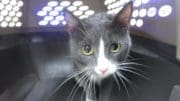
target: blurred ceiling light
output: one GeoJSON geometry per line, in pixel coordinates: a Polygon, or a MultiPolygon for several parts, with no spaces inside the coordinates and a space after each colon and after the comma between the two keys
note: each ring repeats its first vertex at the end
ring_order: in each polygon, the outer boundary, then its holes
{"type": "Polygon", "coordinates": [[[59,21],[60,21],[64,20],[64,16],[60,15],[55,18],[55,19],[59,21]]]}
{"type": "Polygon", "coordinates": [[[81,1],[74,1],[73,4],[75,6],[80,6],[84,3],[81,1]]]}
{"type": "Polygon", "coordinates": [[[0,3],[0,9],[1,11],[4,7],[4,4],[0,3]]]}
{"type": "Polygon", "coordinates": [[[5,19],[5,21],[10,22],[11,21],[11,17],[10,16],[6,16],[5,19]]]}
{"type": "Polygon", "coordinates": [[[4,28],[8,26],[8,22],[4,21],[2,22],[1,23],[1,27],[4,28]]]}
{"type": "Polygon", "coordinates": [[[12,17],[16,15],[15,11],[10,11],[9,13],[9,17],[10,16],[12,17]]]}
{"type": "Polygon", "coordinates": [[[79,10],[84,11],[88,10],[89,8],[89,6],[85,5],[82,6],[81,7],[80,5],[79,10]]]}
{"type": "Polygon", "coordinates": [[[131,19],[130,24],[131,26],[135,26],[136,24],[136,20],[135,19],[131,19]]]}
{"type": "Polygon", "coordinates": [[[80,19],[84,19],[89,17],[87,15],[83,15],[78,18],[80,19]]]}
{"type": "Polygon", "coordinates": [[[75,6],[69,6],[67,9],[72,12],[73,11],[77,10],[77,7],[75,6]]]}
{"type": "Polygon", "coordinates": [[[145,9],[141,9],[139,12],[139,16],[141,17],[145,17],[147,13],[147,10],[145,9]]]}
{"type": "Polygon", "coordinates": [[[71,3],[70,1],[61,1],[60,5],[64,7],[66,7],[72,4],[71,3]]]}
{"type": "Polygon", "coordinates": [[[159,14],[160,17],[165,17],[169,16],[172,12],[172,7],[169,5],[163,5],[159,10],[158,14],[159,14]]]}
{"type": "Polygon", "coordinates": [[[65,25],[68,23],[64,20],[63,22],[62,20],[62,24],[65,25]]]}
{"type": "Polygon", "coordinates": [[[52,9],[52,7],[46,6],[41,10],[47,11],[51,11],[52,9]]]}
{"type": "Polygon", "coordinates": [[[45,11],[40,11],[36,14],[39,16],[43,16],[47,15],[47,12],[45,11]]]}
{"type": "Polygon", "coordinates": [[[134,18],[138,17],[139,13],[139,11],[137,9],[133,11],[132,15],[134,18]]]}
{"type": "Polygon", "coordinates": [[[0,22],[4,20],[4,17],[2,16],[0,16],[0,22]]]}
{"type": "Polygon", "coordinates": [[[56,11],[62,11],[64,7],[60,6],[57,6],[53,9],[56,11]]]}
{"type": "Polygon", "coordinates": [[[149,3],[150,0],[142,0],[142,3],[145,4],[149,3]]]}
{"type": "Polygon", "coordinates": [[[0,1],[4,4],[8,4],[9,2],[9,0],[2,0],[0,1]]]}
{"type": "Polygon", "coordinates": [[[15,23],[14,22],[10,22],[8,26],[10,27],[14,27],[15,25],[15,23]]]}
{"type": "Polygon", "coordinates": [[[7,10],[3,10],[2,12],[1,10],[1,15],[3,16],[7,16],[8,15],[8,11],[7,10]]]}
{"type": "Polygon", "coordinates": [[[142,19],[138,19],[136,22],[136,26],[138,27],[142,27],[144,23],[142,19]]]}
{"type": "Polygon", "coordinates": [[[55,16],[59,15],[59,12],[57,11],[53,11],[49,12],[50,17],[51,16],[55,16]]]}
{"type": "Polygon", "coordinates": [[[89,10],[85,12],[86,13],[84,14],[89,16],[94,14],[95,12],[93,10],[89,10]]]}
{"type": "Polygon", "coordinates": [[[155,16],[157,12],[157,8],[153,7],[149,8],[148,11],[147,16],[150,17],[154,17],[155,16]]]}
{"type": "Polygon", "coordinates": [[[42,20],[43,21],[39,21],[39,25],[44,26],[48,24],[48,21],[42,20]]]}
{"type": "Polygon", "coordinates": [[[16,22],[20,19],[18,17],[14,17],[12,20],[14,22],[16,22]]]}
{"type": "Polygon", "coordinates": [[[81,11],[75,11],[72,13],[76,16],[79,16],[83,14],[83,12],[81,11]]]}
{"type": "Polygon", "coordinates": [[[11,5],[15,6],[17,3],[17,1],[15,0],[11,0],[10,3],[11,5]]]}
{"type": "Polygon", "coordinates": [[[104,5],[108,5],[108,0],[105,0],[104,3],[104,5]]]}
{"type": "Polygon", "coordinates": [[[43,20],[41,20],[37,23],[41,26],[51,25],[56,26],[60,24],[62,25],[66,25],[66,20],[65,22],[63,10],[65,8],[70,11],[73,12],[74,15],[82,19],[88,17],[89,15],[93,15],[95,12],[93,10],[89,10],[89,6],[85,5],[83,5],[83,2],[79,0],[77,1],[75,1],[71,3],[72,2],[65,0],[67,1],[63,0],[65,1],[53,2],[55,1],[51,2],[53,1],[48,2],[46,6],[42,8],[43,9],[37,12],[37,16],[42,17],[43,17],[43,20]],[[81,15],[86,14],[83,16],[81,15]],[[61,5],[58,5],[59,4],[61,5]]]}
{"type": "Polygon", "coordinates": [[[16,6],[14,6],[13,11],[19,11],[20,9],[20,7],[16,6]]]}
{"type": "Polygon", "coordinates": [[[57,6],[58,4],[58,2],[56,1],[50,1],[50,3],[49,1],[47,5],[51,7],[57,6]]]}
{"type": "Polygon", "coordinates": [[[22,15],[22,11],[21,13],[20,11],[16,13],[17,18],[18,17],[21,17],[22,15]]]}
{"type": "Polygon", "coordinates": [[[54,20],[50,22],[50,24],[55,26],[59,24],[60,22],[58,20],[54,20]]]}
{"type": "Polygon", "coordinates": [[[7,5],[5,9],[5,10],[10,11],[12,10],[12,5],[7,5]]]}
{"type": "Polygon", "coordinates": [[[22,25],[22,23],[21,22],[17,22],[15,26],[17,27],[21,27],[22,25]]]}
{"type": "Polygon", "coordinates": [[[23,1],[18,1],[17,6],[22,7],[24,5],[23,1]]]}
{"type": "Polygon", "coordinates": [[[46,16],[45,15],[44,20],[49,21],[53,20],[55,18],[52,16],[46,16]]]}
{"type": "Polygon", "coordinates": [[[131,1],[132,0],[124,0],[125,3],[127,3],[131,1]]]}
{"type": "Polygon", "coordinates": [[[139,7],[141,4],[141,0],[135,0],[134,3],[134,7],[139,7]]]}

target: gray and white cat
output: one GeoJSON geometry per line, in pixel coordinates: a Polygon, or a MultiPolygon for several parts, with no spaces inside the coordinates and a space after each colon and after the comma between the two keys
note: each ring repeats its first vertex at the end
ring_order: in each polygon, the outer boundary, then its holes
{"type": "Polygon", "coordinates": [[[93,88],[95,84],[100,84],[101,81],[106,78],[110,76],[114,76],[115,80],[118,80],[118,77],[124,77],[119,70],[128,69],[122,66],[126,64],[126,61],[129,51],[131,47],[131,40],[130,38],[128,28],[129,30],[129,24],[132,13],[132,2],[128,2],[124,7],[116,16],[110,16],[104,13],[97,14],[81,21],[71,13],[65,10],[64,13],[65,17],[67,21],[68,31],[70,35],[70,50],[73,61],[74,67],[79,71],[76,76],[76,81],[80,84],[78,85],[83,86],[86,93],[86,101],[98,101],[98,100],[93,93],[94,92],[95,92],[93,88]]]}

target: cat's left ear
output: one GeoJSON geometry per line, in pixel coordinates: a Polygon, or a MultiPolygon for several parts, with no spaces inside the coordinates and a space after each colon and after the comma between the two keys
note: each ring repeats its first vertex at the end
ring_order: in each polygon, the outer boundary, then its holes
{"type": "Polygon", "coordinates": [[[74,31],[77,27],[81,26],[80,20],[74,15],[72,14],[74,13],[72,13],[66,9],[63,9],[64,16],[67,23],[67,31],[70,32],[74,31]]]}
{"type": "Polygon", "coordinates": [[[113,24],[123,27],[129,27],[130,20],[132,15],[133,8],[133,4],[132,1],[128,3],[127,3],[121,11],[116,15],[114,19],[113,24]]]}

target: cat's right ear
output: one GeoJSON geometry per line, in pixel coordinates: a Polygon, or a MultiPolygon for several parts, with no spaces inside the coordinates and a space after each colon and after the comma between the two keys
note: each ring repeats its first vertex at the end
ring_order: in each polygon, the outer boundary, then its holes
{"type": "Polygon", "coordinates": [[[63,9],[64,17],[67,23],[67,30],[68,32],[72,32],[78,27],[81,25],[80,20],[74,15],[69,11],[67,9],[63,9]]]}

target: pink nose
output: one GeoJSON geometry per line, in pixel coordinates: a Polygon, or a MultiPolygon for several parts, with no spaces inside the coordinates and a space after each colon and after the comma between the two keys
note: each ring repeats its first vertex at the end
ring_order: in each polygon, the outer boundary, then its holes
{"type": "Polygon", "coordinates": [[[108,70],[108,68],[100,68],[99,71],[103,74],[105,74],[108,70]]]}

